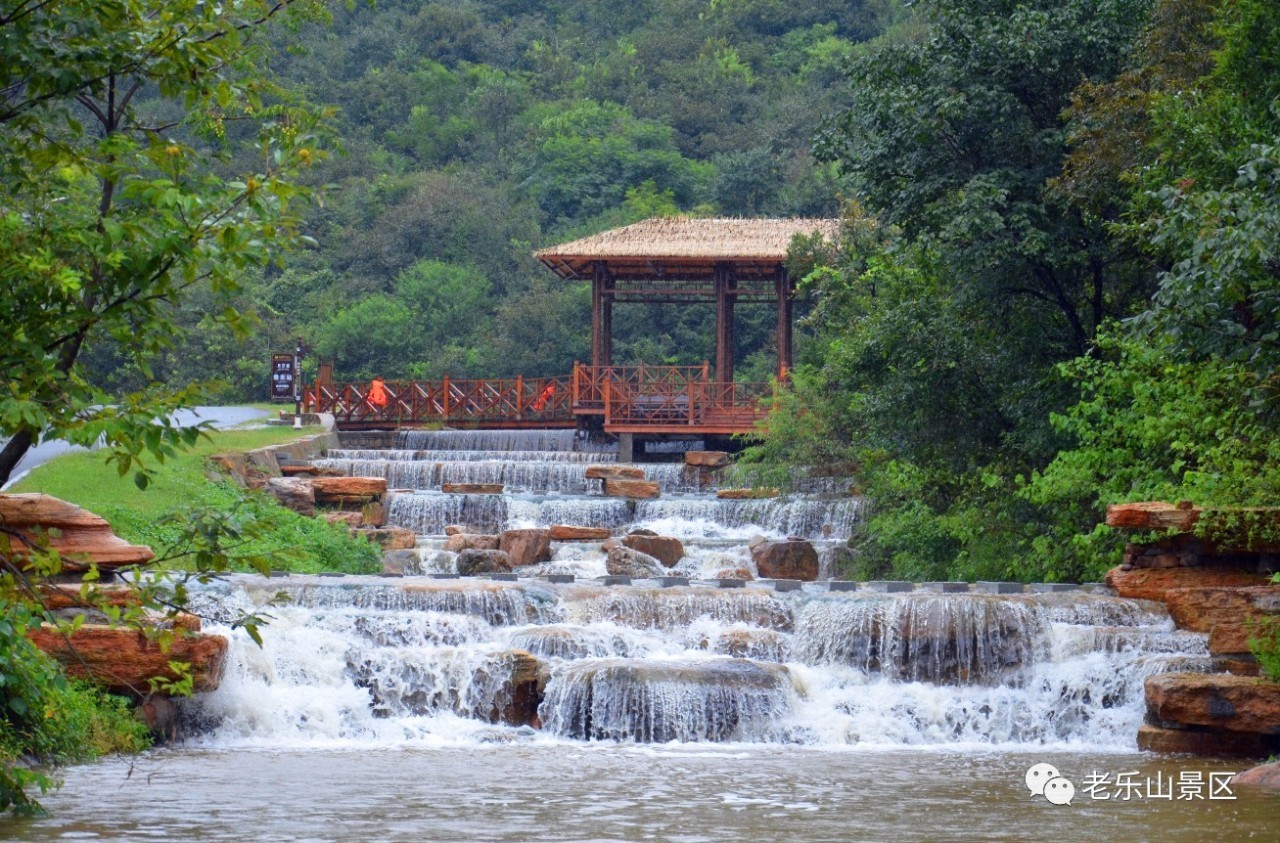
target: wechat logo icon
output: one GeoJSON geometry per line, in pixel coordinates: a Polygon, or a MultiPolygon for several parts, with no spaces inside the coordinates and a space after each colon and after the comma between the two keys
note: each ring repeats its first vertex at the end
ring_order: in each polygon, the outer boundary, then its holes
{"type": "Polygon", "coordinates": [[[1055,805],[1070,805],[1075,794],[1074,786],[1072,782],[1061,775],[1057,768],[1050,764],[1044,763],[1037,763],[1029,768],[1026,773],[1024,779],[1032,797],[1042,796],[1049,802],[1055,805]]]}

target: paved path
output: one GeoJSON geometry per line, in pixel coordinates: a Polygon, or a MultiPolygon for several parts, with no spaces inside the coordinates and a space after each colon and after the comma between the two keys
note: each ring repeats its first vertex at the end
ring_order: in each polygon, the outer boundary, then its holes
{"type": "MultiPolygon", "coordinates": [[[[232,427],[255,419],[271,417],[272,413],[257,408],[240,406],[210,406],[191,408],[174,413],[174,422],[183,425],[192,425],[202,422],[211,422],[215,428],[232,427]]],[[[10,480],[0,488],[0,492],[14,484],[33,468],[53,458],[69,452],[89,450],[79,446],[74,446],[62,440],[54,440],[41,443],[29,450],[16,467],[10,480]]]]}

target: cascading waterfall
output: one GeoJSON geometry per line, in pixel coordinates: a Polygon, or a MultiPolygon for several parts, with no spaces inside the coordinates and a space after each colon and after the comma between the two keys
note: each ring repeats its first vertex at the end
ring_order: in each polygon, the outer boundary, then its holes
{"type": "MultiPolygon", "coordinates": [[[[819,583],[784,592],[754,582],[742,588],[647,585],[608,587],[586,580],[561,584],[532,578],[566,573],[588,578],[606,573],[606,554],[598,542],[553,542],[551,561],[522,568],[520,580],[347,577],[232,578],[199,591],[194,602],[204,616],[227,623],[244,610],[273,616],[261,650],[237,629],[223,686],[185,704],[193,739],[211,745],[510,741],[541,733],[541,740],[579,741],[788,743],[821,746],[863,745],[1132,746],[1143,713],[1142,680],[1151,673],[1204,666],[1206,636],[1175,631],[1162,606],[1082,592],[1001,596],[970,593],[830,591],[819,583]]],[[[810,494],[726,501],[699,487],[709,476],[679,463],[637,465],[662,493],[651,501],[606,497],[585,476],[589,467],[615,461],[616,453],[567,431],[410,431],[393,451],[336,451],[325,464],[355,475],[384,476],[396,490],[387,496],[388,521],[419,533],[417,573],[456,571],[456,554],[444,549],[446,525],[477,532],[565,524],[608,528],[617,535],[642,527],[683,541],[685,554],[667,572],[697,581],[726,572],[757,572],[748,540],[806,537],[826,559],[854,533],[862,501],[841,493],[838,478],[812,478],[810,494]],[[443,493],[443,483],[502,483],[502,495],[443,493]]]]}
{"type": "Polygon", "coordinates": [[[433,430],[429,431],[408,430],[399,432],[397,448],[408,450],[420,450],[443,449],[453,451],[587,451],[616,452],[616,445],[581,437],[573,430],[433,430]]]}
{"type": "MultiPolygon", "coordinates": [[[[435,457],[421,459],[414,457],[345,457],[338,455],[316,461],[316,465],[341,471],[349,476],[386,478],[390,487],[423,490],[455,483],[504,485],[507,491],[576,494],[585,494],[590,483],[585,475],[589,467],[607,461],[602,458],[611,455],[595,452],[535,452],[543,458],[535,460],[523,452],[510,452],[521,456],[515,460],[496,451],[465,451],[465,458],[435,457]]],[[[679,464],[656,464],[643,467],[647,478],[658,483],[663,495],[698,492],[696,476],[679,464]]],[[[447,451],[415,452],[402,451],[393,453],[447,455],[447,451]]],[[[377,454],[376,450],[356,453],[377,454]]]]}
{"type": "Polygon", "coordinates": [[[1132,747],[1143,712],[1142,681],[1147,674],[1206,663],[1205,636],[1176,631],[1160,606],[1087,593],[1000,596],[972,594],[829,592],[816,584],[798,592],[777,592],[758,585],[739,589],[624,587],[532,581],[294,577],[267,580],[240,575],[198,591],[194,603],[205,616],[228,618],[248,609],[274,616],[259,649],[242,630],[218,629],[233,639],[223,686],[184,704],[192,741],[211,746],[512,740],[537,727],[546,738],[569,741],[736,741],[817,745],[951,745],[1132,747]],[[270,602],[282,591],[288,602],[270,602]]]}

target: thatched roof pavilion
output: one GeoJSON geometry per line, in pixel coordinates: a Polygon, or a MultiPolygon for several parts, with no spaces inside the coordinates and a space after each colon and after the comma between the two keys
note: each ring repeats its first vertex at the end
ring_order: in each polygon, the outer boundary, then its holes
{"type": "Polygon", "coordinates": [[[733,305],[738,301],[777,302],[779,373],[792,366],[791,315],[794,286],[783,265],[793,237],[819,233],[832,240],[839,235],[839,220],[827,219],[655,218],[535,252],[535,257],[560,277],[570,280],[590,280],[593,286],[592,366],[609,366],[612,361],[612,304],[619,302],[715,302],[717,306],[716,379],[725,383],[733,380],[733,305]]]}

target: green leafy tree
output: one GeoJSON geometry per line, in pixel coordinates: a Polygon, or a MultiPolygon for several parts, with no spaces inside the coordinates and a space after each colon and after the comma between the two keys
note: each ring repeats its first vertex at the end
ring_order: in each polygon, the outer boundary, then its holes
{"type": "MultiPolygon", "coordinates": [[[[200,433],[171,423],[171,412],[197,399],[199,388],[150,382],[131,394],[110,395],[84,362],[94,343],[113,342],[122,362],[152,382],[154,355],[179,346],[184,332],[174,310],[196,290],[207,296],[208,316],[242,336],[252,322],[232,306],[245,276],[303,240],[300,215],[311,192],[297,183],[300,172],[323,156],[320,133],[325,115],[266,78],[263,30],[276,19],[324,16],[325,4],[316,0],[165,0],[8,0],[0,4],[0,325],[5,338],[0,361],[5,387],[0,396],[0,481],[7,480],[21,457],[42,436],[106,445],[122,476],[133,469],[140,487],[151,477],[143,460],[163,460],[200,433]]],[[[24,812],[37,810],[28,788],[48,788],[51,779],[20,766],[24,755],[52,762],[86,756],[70,750],[86,733],[63,716],[78,704],[59,674],[25,642],[26,627],[55,620],[43,607],[37,585],[63,571],[59,555],[0,525],[0,805],[24,812]]],[[[198,577],[230,567],[240,545],[263,527],[229,513],[185,513],[182,554],[198,577]]],[[[121,623],[142,625],[146,609],[174,610],[185,602],[184,579],[137,584],[138,605],[123,610],[96,599],[96,571],[91,570],[80,596],[121,623]]],[[[242,561],[265,571],[267,559],[242,555],[242,561]]],[[[256,636],[257,618],[242,623],[256,636]]],[[[152,627],[158,638],[174,634],[152,627]]]]}
{"type": "MultiPolygon", "coordinates": [[[[322,154],[317,144],[318,111],[295,102],[254,68],[262,56],[258,32],[266,22],[296,7],[316,12],[318,4],[275,0],[236,0],[216,5],[195,1],[109,0],[102,2],[14,0],[0,7],[0,186],[0,322],[6,337],[0,360],[7,388],[0,400],[0,433],[11,438],[0,452],[0,480],[6,480],[25,451],[44,434],[88,445],[103,437],[125,473],[144,450],[157,455],[194,435],[162,423],[170,410],[196,397],[191,389],[156,386],[121,403],[104,394],[80,367],[81,352],[98,337],[112,337],[138,370],[148,374],[150,356],[177,343],[180,334],[166,311],[198,284],[225,298],[238,291],[241,273],[276,259],[280,251],[301,239],[298,219],[307,195],[294,176],[322,154]],[[229,134],[249,138],[258,150],[251,166],[235,169],[229,158],[229,134]]],[[[241,332],[249,326],[239,312],[227,306],[216,317],[241,332]]]]}

